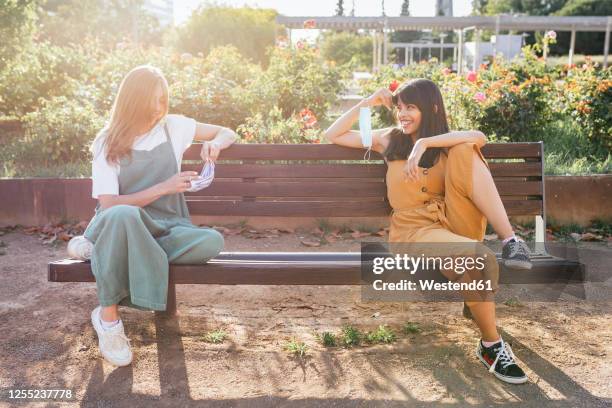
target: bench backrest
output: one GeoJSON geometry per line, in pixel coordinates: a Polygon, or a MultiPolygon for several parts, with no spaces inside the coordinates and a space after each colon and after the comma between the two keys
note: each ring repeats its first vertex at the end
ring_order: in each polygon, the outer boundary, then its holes
{"type": "MultiPolygon", "coordinates": [[[[364,150],[324,144],[236,144],[223,151],[215,170],[215,180],[210,187],[195,193],[186,193],[190,214],[196,215],[265,216],[292,217],[348,217],[387,216],[391,212],[386,196],[385,176],[386,166],[379,154],[372,152],[369,161],[364,160],[364,150]]],[[[544,215],[543,146],[541,142],[531,143],[488,143],[482,150],[489,163],[496,185],[509,215],[544,215]]],[[[199,156],[201,144],[193,144],[184,154],[182,169],[200,171],[202,166],[199,156]]]]}

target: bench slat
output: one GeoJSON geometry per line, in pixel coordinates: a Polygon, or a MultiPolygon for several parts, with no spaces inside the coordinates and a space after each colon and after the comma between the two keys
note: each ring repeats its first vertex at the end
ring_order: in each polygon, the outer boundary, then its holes
{"type": "MultiPolygon", "coordinates": [[[[330,144],[234,144],[222,152],[221,159],[226,160],[314,160],[318,161],[325,160],[363,160],[366,149],[359,149],[330,144]]],[[[200,157],[201,144],[193,144],[184,152],[183,160],[201,160],[200,157]]],[[[382,161],[382,155],[372,151],[370,156],[371,160],[378,160],[382,161]]]]}
{"type": "Polygon", "coordinates": [[[185,193],[185,196],[238,196],[261,197],[356,197],[364,196],[367,197],[380,197],[382,201],[386,195],[386,186],[381,179],[377,181],[335,182],[315,182],[311,181],[289,182],[244,182],[216,181],[207,188],[193,193],[185,193]]]}
{"type": "Polygon", "coordinates": [[[389,215],[390,211],[388,204],[381,199],[380,201],[257,201],[197,201],[187,200],[190,215],[219,215],[297,217],[353,217],[384,216],[389,215]]]}
{"type": "Polygon", "coordinates": [[[503,181],[495,180],[495,183],[500,196],[520,196],[525,195],[542,196],[542,183],[539,181],[503,181]]]}
{"type": "MultiPolygon", "coordinates": [[[[266,216],[289,217],[373,217],[390,215],[390,206],[384,201],[273,201],[203,200],[188,200],[187,204],[191,215],[206,215],[215,216],[220,215],[243,216],[266,216]]],[[[541,214],[542,206],[542,200],[502,200],[509,215],[536,215],[541,214]]]]}
{"type": "MultiPolygon", "coordinates": [[[[218,178],[361,178],[384,179],[386,174],[386,165],[382,164],[268,164],[231,164],[219,163],[215,168],[215,177],[218,178]]],[[[200,172],[202,168],[202,163],[197,164],[182,164],[182,171],[192,170],[200,172]]]]}
{"type": "MultiPolygon", "coordinates": [[[[185,197],[221,197],[225,196],[240,197],[312,197],[331,198],[336,197],[340,198],[347,197],[379,197],[383,200],[387,193],[386,186],[382,181],[360,181],[348,182],[344,181],[338,182],[333,181],[323,182],[310,181],[290,182],[281,181],[267,182],[247,182],[218,180],[208,188],[195,192],[186,192],[185,197]]],[[[499,194],[503,196],[542,195],[542,183],[535,181],[497,181],[496,183],[499,194]]]]}
{"type": "MultiPolygon", "coordinates": [[[[223,151],[221,158],[225,160],[363,160],[365,149],[358,149],[328,144],[235,144],[223,151]]],[[[494,143],[485,145],[482,150],[486,158],[539,158],[541,154],[541,143],[537,142],[527,143],[494,143]]],[[[183,156],[185,160],[200,160],[201,144],[192,144],[185,152],[183,156]]],[[[382,160],[381,155],[372,151],[370,158],[374,160],[382,160]]]]}
{"type": "MultiPolygon", "coordinates": [[[[219,163],[215,168],[215,177],[220,178],[347,178],[385,178],[386,172],[386,165],[382,164],[265,164],[235,164],[219,163]]],[[[512,162],[506,163],[490,162],[489,166],[494,177],[516,177],[541,176],[541,164],[537,162],[512,162]]],[[[202,163],[182,163],[182,171],[195,171],[200,172],[202,168],[202,163]]]]}
{"type": "Polygon", "coordinates": [[[493,177],[515,177],[542,176],[542,167],[540,162],[512,162],[506,163],[488,162],[493,177]]]}

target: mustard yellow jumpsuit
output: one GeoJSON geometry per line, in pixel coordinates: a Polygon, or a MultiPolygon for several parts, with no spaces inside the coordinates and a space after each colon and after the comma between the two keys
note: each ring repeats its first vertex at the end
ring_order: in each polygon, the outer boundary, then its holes
{"type": "MultiPolygon", "coordinates": [[[[386,177],[388,199],[393,210],[390,223],[389,242],[416,243],[476,243],[483,240],[487,224],[487,220],[473,202],[473,171],[474,153],[489,167],[478,146],[473,143],[463,143],[442,150],[436,163],[429,169],[419,168],[420,176],[419,181],[406,180],[403,170],[406,160],[389,161],[386,177]]],[[[494,291],[498,286],[499,267],[494,252],[483,245],[477,244],[479,253],[487,253],[486,269],[482,272],[484,279],[490,279],[494,291]]],[[[448,271],[441,272],[452,281],[459,281],[457,275],[448,271]]],[[[453,255],[466,255],[466,246],[460,245],[460,252],[453,255]]]]}

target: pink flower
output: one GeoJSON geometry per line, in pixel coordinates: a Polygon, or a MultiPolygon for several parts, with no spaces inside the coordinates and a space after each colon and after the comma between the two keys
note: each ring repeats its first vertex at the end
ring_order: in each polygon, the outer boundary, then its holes
{"type": "Polygon", "coordinates": [[[296,47],[299,49],[303,49],[305,45],[304,44],[301,40],[296,43],[296,47]]]}
{"type": "Polygon", "coordinates": [[[481,103],[485,101],[486,100],[486,96],[485,94],[481,92],[477,92],[474,96],[474,100],[481,103]]]}
{"type": "Polygon", "coordinates": [[[444,68],[442,71],[442,72],[444,75],[448,75],[452,73],[452,70],[449,68],[444,68]]]}
{"type": "Polygon", "coordinates": [[[477,78],[477,73],[474,71],[469,71],[466,77],[466,79],[470,82],[476,82],[477,78]]]}
{"type": "Polygon", "coordinates": [[[304,29],[312,29],[316,28],[316,23],[314,19],[311,19],[304,21],[303,26],[304,29]]]}
{"type": "Polygon", "coordinates": [[[556,32],[551,30],[552,31],[548,31],[545,35],[545,37],[550,38],[548,39],[556,40],[557,36],[556,32]]]}

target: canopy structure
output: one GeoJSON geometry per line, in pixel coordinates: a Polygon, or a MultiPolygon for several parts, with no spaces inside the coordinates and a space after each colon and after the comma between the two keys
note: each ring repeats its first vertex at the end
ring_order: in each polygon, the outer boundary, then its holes
{"type": "MultiPolygon", "coordinates": [[[[484,29],[493,30],[497,36],[500,31],[545,31],[550,30],[571,32],[569,63],[571,64],[574,52],[576,32],[605,32],[604,49],[604,67],[608,65],[609,44],[612,25],[612,16],[514,16],[508,15],[452,17],[443,16],[433,17],[346,17],[342,16],[326,17],[294,17],[280,15],[276,17],[277,23],[283,25],[289,29],[304,29],[304,22],[313,21],[316,29],[326,29],[346,31],[368,30],[373,32],[374,41],[373,60],[375,68],[382,63],[387,63],[389,44],[387,38],[387,34],[392,31],[414,31],[428,29],[443,31],[457,31],[459,35],[458,53],[460,69],[462,64],[461,53],[464,30],[474,29],[478,33],[484,29]]],[[[480,36],[476,35],[478,42],[480,36]]]]}

